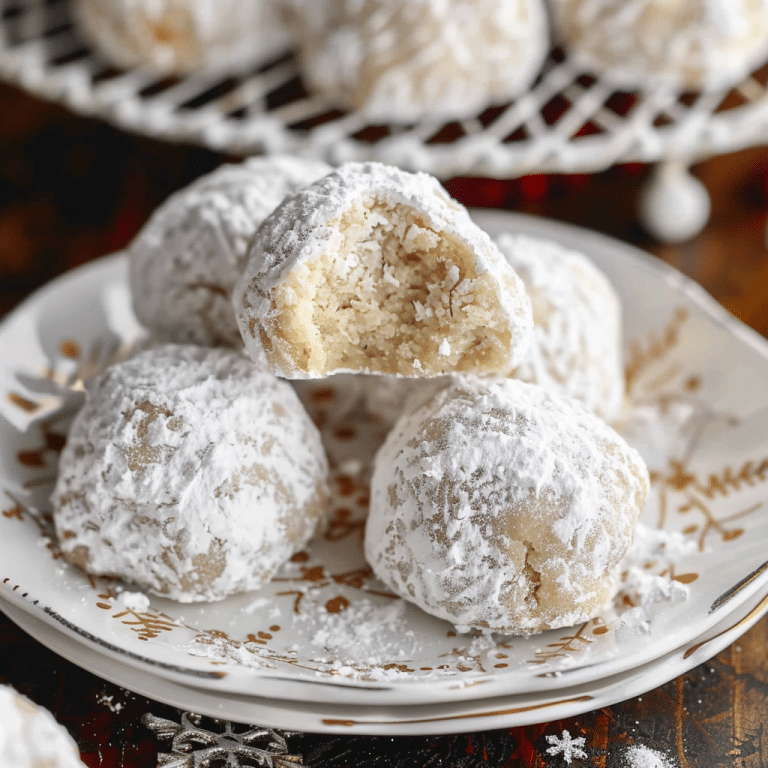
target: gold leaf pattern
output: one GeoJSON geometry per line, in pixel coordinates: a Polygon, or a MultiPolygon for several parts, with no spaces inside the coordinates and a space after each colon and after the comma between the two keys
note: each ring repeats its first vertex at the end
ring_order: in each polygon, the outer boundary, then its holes
{"type": "MultiPolygon", "coordinates": [[[[633,393],[639,379],[652,366],[667,357],[679,341],[681,329],[689,316],[688,310],[680,306],[659,334],[649,334],[644,343],[634,341],[629,344],[625,373],[626,389],[628,393],[633,393]]],[[[655,386],[659,386],[658,380],[655,386]]]]}
{"type": "Polygon", "coordinates": [[[540,650],[536,652],[534,660],[529,660],[528,664],[543,664],[551,661],[557,658],[561,658],[579,652],[591,644],[593,640],[585,635],[585,631],[590,622],[585,622],[577,628],[573,634],[567,635],[562,637],[556,642],[548,644],[545,650],[540,650]]]}

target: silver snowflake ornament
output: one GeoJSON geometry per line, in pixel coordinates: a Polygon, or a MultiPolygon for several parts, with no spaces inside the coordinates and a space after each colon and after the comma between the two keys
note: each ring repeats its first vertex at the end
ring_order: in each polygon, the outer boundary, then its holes
{"type": "Polygon", "coordinates": [[[561,736],[553,735],[546,735],[547,742],[552,745],[546,751],[547,754],[552,756],[560,754],[566,763],[570,764],[574,758],[586,759],[588,756],[583,748],[586,741],[585,737],[581,737],[573,738],[567,730],[563,730],[561,736]]]}
{"type": "Polygon", "coordinates": [[[218,731],[203,727],[203,717],[192,713],[182,713],[180,723],[147,713],[142,718],[143,724],[154,733],[158,740],[171,740],[171,753],[158,753],[158,768],[245,768],[250,765],[265,768],[304,768],[301,756],[290,754],[286,739],[295,734],[257,727],[251,727],[239,733],[229,721],[211,720],[218,731]]]}

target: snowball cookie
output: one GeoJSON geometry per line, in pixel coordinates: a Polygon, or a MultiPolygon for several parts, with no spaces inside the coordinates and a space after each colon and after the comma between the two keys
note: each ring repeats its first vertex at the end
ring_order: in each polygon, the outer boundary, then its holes
{"type": "Polygon", "coordinates": [[[236,313],[247,351],[256,361],[265,358],[277,374],[290,378],[314,378],[344,372],[388,374],[419,377],[454,371],[475,372],[505,370],[521,363],[532,338],[532,312],[522,282],[487,235],[472,222],[465,208],[452,199],[434,178],[424,173],[411,174],[379,163],[348,163],[286,200],[261,224],[249,253],[246,268],[232,295],[236,313]]]}
{"type": "Polygon", "coordinates": [[[640,455],[605,423],[579,403],[538,386],[516,380],[466,378],[441,391],[419,409],[405,414],[396,424],[375,458],[370,511],[365,534],[365,553],[376,575],[399,595],[461,629],[482,628],[525,635],[593,618],[613,595],[616,568],[632,540],[634,528],[649,489],[648,474],[640,455]]]}
{"type": "Polygon", "coordinates": [[[537,75],[549,50],[549,25],[544,0],[311,0],[306,1],[297,17],[300,70],[309,91],[325,95],[341,107],[358,110],[373,122],[408,122],[426,118],[449,119],[474,116],[491,104],[506,102],[526,91],[537,75]]]}
{"type": "Polygon", "coordinates": [[[0,765],[10,768],[84,768],[77,745],[67,730],[57,722],[48,710],[34,703],[7,685],[0,685],[0,765]]]}
{"type": "Polygon", "coordinates": [[[619,415],[624,402],[625,386],[623,362],[622,315],[620,300],[606,276],[584,255],[552,241],[520,234],[504,233],[496,238],[495,242],[524,283],[532,304],[534,323],[534,338],[529,356],[513,373],[514,377],[560,391],[565,395],[579,400],[603,418],[610,421],[619,415]]]}
{"type": "Polygon", "coordinates": [[[284,0],[73,0],[73,14],[78,31],[117,66],[143,68],[158,74],[181,74],[203,71],[222,74],[262,62],[286,51],[293,42],[285,14],[284,0]]]}
{"type": "Polygon", "coordinates": [[[107,369],[88,388],[86,401],[73,424],[62,454],[53,499],[55,525],[65,559],[92,574],[120,576],[154,593],[185,602],[222,599],[231,594],[256,589],[270,579],[278,567],[309,540],[326,507],[328,467],[320,437],[289,384],[257,370],[245,356],[230,350],[163,344],[107,369]]]}
{"type": "Polygon", "coordinates": [[[322,162],[280,156],[256,157],[239,164],[224,164],[173,195],[158,208],[129,246],[129,277],[135,314],[159,338],[180,343],[243,346],[231,303],[231,292],[244,267],[247,246],[261,222],[284,198],[331,171],[331,167],[322,162]]]}
{"type": "Polygon", "coordinates": [[[556,30],[568,50],[579,63],[620,87],[652,89],[664,85],[677,88],[708,89],[732,86],[768,59],[768,0],[549,0],[556,30]]]}

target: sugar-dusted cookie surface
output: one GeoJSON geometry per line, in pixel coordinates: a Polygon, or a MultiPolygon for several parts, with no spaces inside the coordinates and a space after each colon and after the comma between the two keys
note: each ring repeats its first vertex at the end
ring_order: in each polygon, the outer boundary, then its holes
{"type": "Polygon", "coordinates": [[[0,685],[0,764],[9,768],[84,768],[76,743],[67,730],[55,720],[51,712],[33,702],[8,685],[0,685]]]}
{"type": "Polygon", "coordinates": [[[600,419],[579,403],[535,385],[511,379],[481,380],[474,377],[455,381],[419,408],[402,415],[376,456],[365,542],[366,555],[376,575],[400,596],[461,628],[483,628],[525,635],[593,618],[613,595],[615,570],[629,545],[650,484],[643,459],[600,419]]]}
{"type": "Polygon", "coordinates": [[[584,66],[621,87],[654,89],[663,86],[684,89],[703,89],[725,87],[735,84],[768,59],[768,0],[549,0],[556,34],[570,53],[584,66]]]}
{"type": "Polygon", "coordinates": [[[288,378],[314,378],[342,372],[371,373],[419,377],[454,372],[491,372],[519,365],[528,351],[532,334],[531,307],[522,282],[487,235],[433,177],[423,173],[412,174],[377,163],[348,163],[286,200],[263,223],[254,240],[244,272],[232,295],[235,310],[247,351],[256,361],[265,358],[275,372],[288,378]]]}
{"type": "Polygon", "coordinates": [[[231,292],[244,267],[246,250],[257,228],[284,198],[331,171],[331,167],[322,162],[279,155],[252,158],[238,164],[225,164],[174,194],[157,209],[129,246],[131,292],[137,318],[160,338],[179,343],[240,346],[242,342],[231,304],[231,292]]]}
{"type": "Polygon", "coordinates": [[[340,106],[357,110],[373,121],[406,122],[427,118],[446,119],[475,116],[490,104],[503,103],[525,91],[537,75],[549,48],[549,26],[544,0],[361,0],[307,0],[297,16],[297,38],[302,77],[312,92],[325,95],[340,106]]]}
{"type": "Polygon", "coordinates": [[[528,358],[511,374],[516,378],[554,389],[580,401],[603,418],[610,421],[618,416],[623,405],[625,389],[623,359],[622,313],[620,300],[606,276],[584,255],[550,240],[519,234],[506,233],[496,237],[495,242],[523,281],[532,303],[534,323],[534,338],[528,358]]]}
{"type": "Polygon", "coordinates": [[[327,462],[320,437],[289,384],[258,370],[245,356],[231,350],[182,345],[161,345],[108,368],[90,384],[86,402],[74,421],[60,460],[59,473],[53,496],[55,526],[65,559],[92,574],[119,576],[157,594],[185,602],[221,599],[231,594],[257,588],[269,580],[277,568],[308,541],[324,513],[327,499],[327,462]]]}
{"type": "Polygon", "coordinates": [[[180,74],[200,71],[222,73],[263,61],[288,50],[292,42],[292,36],[285,18],[285,0],[73,0],[72,7],[79,31],[109,59],[119,66],[143,68],[159,74],[180,74]]]}

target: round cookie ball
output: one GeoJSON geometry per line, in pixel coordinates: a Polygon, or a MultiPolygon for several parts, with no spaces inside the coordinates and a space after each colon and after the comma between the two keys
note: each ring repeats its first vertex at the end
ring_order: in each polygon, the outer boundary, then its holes
{"type": "Polygon", "coordinates": [[[59,473],[53,496],[55,526],[64,558],[91,574],[118,576],[154,593],[184,602],[222,599],[235,593],[256,589],[269,580],[280,565],[308,542],[326,509],[328,465],[319,435],[289,384],[257,369],[246,357],[234,351],[181,345],[161,345],[108,368],[89,385],[85,404],[74,420],[60,459],[59,473]]]}
{"type": "Polygon", "coordinates": [[[222,74],[266,61],[288,50],[293,41],[285,15],[284,0],[73,0],[73,14],[79,31],[108,58],[120,67],[139,67],[161,75],[193,73],[199,71],[222,74]]]}
{"type": "Polygon", "coordinates": [[[768,58],[768,0],[550,0],[555,29],[563,44],[578,63],[620,87],[652,90],[663,86],[684,89],[714,89],[734,85],[768,58]]]}
{"type": "Polygon", "coordinates": [[[7,685],[0,685],[0,764],[9,768],[84,768],[77,745],[67,730],[59,724],[48,710],[36,704],[7,685]]]}
{"type": "Polygon", "coordinates": [[[528,634],[582,622],[597,615],[614,593],[616,568],[632,541],[635,525],[648,493],[649,476],[641,457],[608,426],[580,404],[535,385],[511,379],[460,379],[399,420],[376,456],[372,483],[371,506],[365,534],[365,553],[376,575],[397,594],[461,629],[484,628],[507,633],[528,634]]]}
{"type": "Polygon", "coordinates": [[[529,355],[512,373],[514,377],[552,389],[582,402],[601,417],[609,421],[618,417],[624,403],[625,389],[623,357],[622,310],[620,300],[606,276],[584,255],[553,241],[519,234],[504,233],[495,238],[496,244],[524,283],[532,304],[534,327],[533,341],[529,355]]]}
{"type": "Polygon", "coordinates": [[[243,346],[231,302],[231,292],[245,265],[247,247],[260,224],[284,198],[331,171],[331,167],[322,162],[277,155],[253,158],[239,164],[225,164],[174,194],[157,209],[129,246],[129,278],[135,313],[141,322],[158,337],[167,341],[208,345],[243,346]]]}
{"type": "Polygon", "coordinates": [[[236,314],[248,355],[286,378],[316,378],[338,373],[366,373],[421,377],[454,372],[495,372],[519,365],[528,350],[532,334],[531,306],[522,283],[487,234],[473,222],[465,208],[451,198],[435,178],[423,173],[412,174],[380,163],[348,163],[283,202],[261,225],[252,244],[245,269],[232,294],[236,314]]]}
{"type": "Polygon", "coordinates": [[[322,94],[344,108],[357,110],[373,122],[408,122],[428,118],[445,120],[478,115],[488,105],[506,102],[524,92],[534,80],[549,49],[549,26],[544,0],[458,0],[450,3],[440,0],[308,0],[297,15],[300,65],[303,79],[311,92],[322,94]]]}

